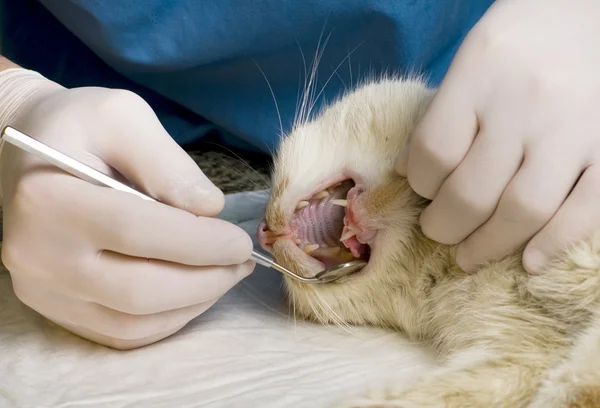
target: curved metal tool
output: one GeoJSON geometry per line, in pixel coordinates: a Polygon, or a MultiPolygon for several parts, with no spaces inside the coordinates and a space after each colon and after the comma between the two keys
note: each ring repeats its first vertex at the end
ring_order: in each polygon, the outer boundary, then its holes
{"type": "MultiPolygon", "coordinates": [[[[2,132],[1,138],[7,142],[32,154],[39,158],[52,164],[73,175],[91,183],[95,182],[107,187],[134,194],[143,199],[158,202],[158,201],[132,188],[127,186],[96,170],[46,145],[11,127],[5,127],[2,132]]],[[[342,277],[347,276],[360,270],[367,264],[361,260],[355,260],[323,270],[310,279],[298,275],[278,264],[268,257],[254,250],[250,259],[259,264],[276,270],[300,282],[308,284],[314,284],[334,282],[342,277]]]]}
{"type": "Polygon", "coordinates": [[[367,264],[365,260],[356,259],[351,261],[344,263],[328,268],[317,274],[314,278],[319,280],[322,283],[327,283],[336,281],[341,278],[348,276],[357,272],[363,269],[367,264]]]}
{"type": "Polygon", "coordinates": [[[314,277],[308,278],[300,276],[273,261],[272,259],[255,251],[254,250],[252,258],[255,262],[263,266],[274,269],[294,279],[299,282],[307,284],[316,284],[333,282],[341,278],[357,272],[363,268],[367,263],[361,260],[355,260],[334,266],[326,269],[316,274],[314,277]]]}

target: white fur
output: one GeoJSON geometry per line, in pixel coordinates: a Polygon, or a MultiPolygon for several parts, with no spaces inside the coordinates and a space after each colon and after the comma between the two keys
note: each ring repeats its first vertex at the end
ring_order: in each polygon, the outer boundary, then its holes
{"type": "MultiPolygon", "coordinates": [[[[333,175],[345,172],[357,175],[366,186],[364,206],[370,227],[377,232],[369,265],[360,273],[338,284],[311,286],[285,280],[290,300],[299,315],[322,323],[375,325],[400,330],[410,338],[428,343],[439,353],[441,365],[439,369],[410,384],[393,384],[341,403],[339,407],[482,407],[540,408],[600,406],[600,374],[596,360],[600,352],[600,235],[569,250],[540,276],[529,277],[522,267],[520,252],[481,267],[475,274],[467,275],[454,263],[454,247],[440,245],[429,240],[422,234],[418,225],[419,214],[427,203],[412,191],[405,180],[393,172],[394,158],[407,142],[415,124],[424,112],[434,93],[417,79],[383,78],[362,85],[333,103],[313,120],[301,123],[283,140],[275,161],[272,198],[266,212],[266,223],[274,233],[284,231],[297,202],[333,175]]],[[[276,242],[272,249],[278,261],[300,274],[313,275],[318,266],[291,250],[288,243],[276,242]]]]}

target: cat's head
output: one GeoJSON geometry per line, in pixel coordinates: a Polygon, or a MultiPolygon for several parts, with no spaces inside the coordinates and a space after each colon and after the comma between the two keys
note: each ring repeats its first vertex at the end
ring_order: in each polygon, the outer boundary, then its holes
{"type": "Polygon", "coordinates": [[[266,210],[265,219],[258,230],[259,243],[282,265],[302,276],[310,277],[327,267],[359,257],[369,261],[362,271],[337,282],[323,285],[305,285],[286,278],[286,286],[298,312],[321,321],[329,319],[320,316],[311,301],[316,296],[336,309],[351,307],[346,302],[353,302],[356,309],[342,320],[359,322],[364,319],[349,315],[364,314],[359,299],[367,299],[390,284],[390,270],[413,237],[424,201],[411,190],[406,180],[394,172],[394,162],[397,155],[406,144],[418,119],[422,116],[433,95],[433,90],[426,87],[423,82],[413,79],[384,79],[362,85],[330,105],[312,120],[298,123],[283,140],[275,157],[272,195],[266,210]]]}

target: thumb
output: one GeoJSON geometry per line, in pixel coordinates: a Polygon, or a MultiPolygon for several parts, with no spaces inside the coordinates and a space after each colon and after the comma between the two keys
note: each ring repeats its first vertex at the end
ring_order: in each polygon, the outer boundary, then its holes
{"type": "Polygon", "coordinates": [[[204,174],[193,160],[171,137],[163,127],[152,109],[143,99],[132,93],[118,90],[119,95],[111,109],[120,110],[109,117],[109,132],[99,139],[101,144],[100,151],[102,159],[145,193],[165,204],[184,210],[199,216],[211,217],[217,215],[224,207],[224,195],[204,174]]]}

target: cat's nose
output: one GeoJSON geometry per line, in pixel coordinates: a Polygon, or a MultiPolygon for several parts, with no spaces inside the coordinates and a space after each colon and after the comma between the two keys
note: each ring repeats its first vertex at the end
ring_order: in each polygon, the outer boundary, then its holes
{"type": "Polygon", "coordinates": [[[272,249],[271,243],[272,239],[272,235],[264,219],[259,225],[257,231],[257,236],[259,244],[265,251],[271,253],[272,249]]]}

